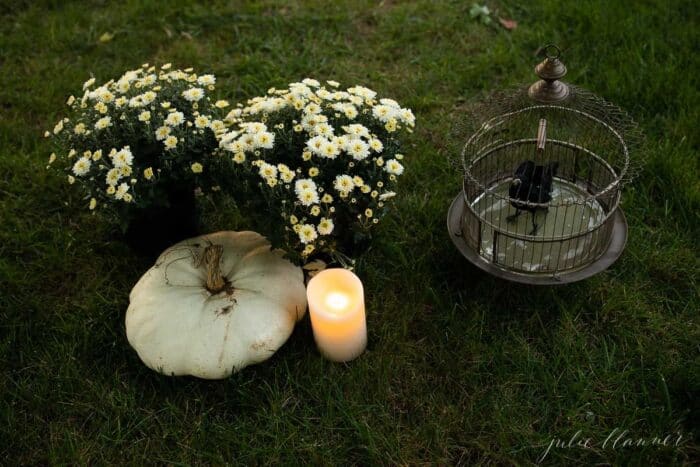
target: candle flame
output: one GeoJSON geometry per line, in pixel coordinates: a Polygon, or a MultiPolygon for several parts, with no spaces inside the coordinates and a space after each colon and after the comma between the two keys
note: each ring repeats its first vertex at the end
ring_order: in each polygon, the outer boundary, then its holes
{"type": "Polygon", "coordinates": [[[342,311],[347,308],[349,302],[349,298],[344,294],[336,292],[331,292],[326,298],[325,302],[327,306],[332,310],[330,311],[338,312],[342,311]]]}

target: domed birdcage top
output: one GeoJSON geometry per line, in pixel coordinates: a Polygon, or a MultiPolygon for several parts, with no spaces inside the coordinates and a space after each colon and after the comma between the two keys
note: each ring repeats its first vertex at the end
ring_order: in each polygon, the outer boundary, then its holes
{"type": "MultiPolygon", "coordinates": [[[[478,163],[479,159],[497,152],[512,152],[514,157],[519,156],[537,161],[547,159],[549,149],[583,151],[607,171],[605,178],[600,175],[587,186],[586,195],[559,202],[584,203],[593,199],[609,196],[635,177],[642,160],[631,161],[630,152],[643,139],[638,126],[625,111],[584,89],[561,81],[567,70],[561,61],[559,48],[552,44],[543,48],[546,58],[534,68],[540,80],[529,86],[503,92],[495,92],[485,100],[472,106],[459,129],[462,134],[471,134],[461,148],[460,162],[466,178],[486,191],[493,190],[493,174],[485,179],[478,163]]],[[[557,160],[559,174],[582,171],[580,167],[569,166],[557,160]]]]}
{"type": "Polygon", "coordinates": [[[606,267],[621,253],[626,237],[626,223],[619,207],[622,187],[634,177],[640,164],[640,158],[631,159],[629,150],[641,141],[641,133],[632,118],[620,108],[581,88],[561,81],[567,71],[556,46],[550,45],[543,48],[545,59],[534,69],[540,80],[529,86],[505,92],[495,92],[487,99],[471,106],[456,129],[460,147],[455,152],[464,174],[462,200],[455,199],[448,215],[448,227],[458,248],[474,263],[492,273],[509,279],[532,283],[560,283],[567,276],[567,281],[578,280],[606,267]]]}

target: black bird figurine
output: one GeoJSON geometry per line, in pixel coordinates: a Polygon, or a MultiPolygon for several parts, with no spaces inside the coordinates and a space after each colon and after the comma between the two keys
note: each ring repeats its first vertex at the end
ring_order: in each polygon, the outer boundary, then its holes
{"type": "Polygon", "coordinates": [[[509,188],[509,195],[511,205],[516,208],[516,213],[507,217],[507,222],[513,222],[524,211],[529,211],[532,215],[532,224],[533,228],[529,235],[536,235],[538,227],[535,221],[535,214],[538,209],[542,209],[546,212],[548,208],[529,205],[526,203],[536,203],[540,204],[547,203],[551,200],[553,178],[556,174],[559,164],[558,162],[551,162],[545,165],[538,165],[530,159],[519,164],[515,172],[509,188]]]}

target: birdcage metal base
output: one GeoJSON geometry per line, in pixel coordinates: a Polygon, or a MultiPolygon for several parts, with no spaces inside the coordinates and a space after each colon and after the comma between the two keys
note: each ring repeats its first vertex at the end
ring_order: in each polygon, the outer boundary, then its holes
{"type": "Polygon", "coordinates": [[[609,245],[603,254],[597,259],[578,269],[562,271],[557,273],[519,272],[502,268],[486,259],[468,245],[462,235],[462,223],[464,211],[466,208],[463,193],[459,193],[453,201],[448,212],[447,225],[450,237],[457,248],[464,257],[477,267],[492,275],[506,280],[533,285],[556,285],[570,283],[586,279],[608,268],[619,258],[626,244],[628,230],[627,221],[620,207],[616,209],[613,220],[613,227],[609,245]]]}

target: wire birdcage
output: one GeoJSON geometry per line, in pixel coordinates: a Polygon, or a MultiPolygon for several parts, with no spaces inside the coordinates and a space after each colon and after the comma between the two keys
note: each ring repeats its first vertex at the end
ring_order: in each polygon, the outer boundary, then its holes
{"type": "Polygon", "coordinates": [[[547,58],[534,69],[541,80],[528,87],[504,93],[497,93],[471,109],[463,122],[470,135],[462,145],[459,163],[464,172],[462,193],[454,200],[448,216],[448,227],[455,243],[465,256],[478,266],[500,277],[526,283],[554,284],[579,280],[603,270],[618,258],[626,242],[627,226],[620,204],[622,187],[634,177],[638,163],[631,163],[630,148],[640,142],[641,134],[636,124],[624,111],[587,91],[560,81],[567,69],[559,59],[559,48],[550,45],[545,48],[547,58]]]}

